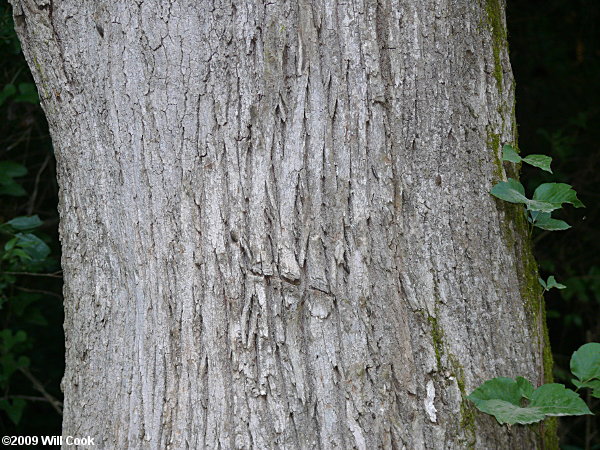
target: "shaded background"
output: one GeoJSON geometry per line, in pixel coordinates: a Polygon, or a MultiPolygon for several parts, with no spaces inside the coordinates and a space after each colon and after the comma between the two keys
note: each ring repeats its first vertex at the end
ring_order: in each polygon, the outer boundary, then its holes
{"type": "MultiPolygon", "coordinates": [[[[568,288],[560,291],[555,289],[546,294],[549,330],[555,361],[555,379],[569,386],[569,358],[582,343],[600,340],[600,231],[598,227],[600,170],[599,134],[600,101],[600,0],[508,0],[507,16],[512,65],[516,79],[517,115],[520,149],[523,154],[547,154],[553,157],[553,175],[525,166],[520,177],[530,193],[541,182],[565,182],[573,185],[587,209],[566,208],[557,215],[573,226],[570,230],[558,232],[535,231],[533,239],[542,277],[553,275],[568,288]]],[[[19,216],[39,215],[41,222],[18,223],[18,228],[0,226],[0,435],[58,435],[61,429],[60,402],[62,398],[59,385],[64,368],[64,349],[59,242],[57,232],[57,187],[50,138],[30,74],[13,31],[10,8],[6,0],[0,0],[0,191],[0,224],[19,216]]],[[[566,449],[600,449],[600,428],[597,417],[583,416],[559,420],[559,431],[562,447],[566,449]]],[[[599,400],[586,398],[592,411],[600,411],[599,400]]]]}

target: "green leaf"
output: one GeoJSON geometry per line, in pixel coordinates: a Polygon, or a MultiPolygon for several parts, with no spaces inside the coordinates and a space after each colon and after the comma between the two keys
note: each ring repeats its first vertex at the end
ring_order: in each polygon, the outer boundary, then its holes
{"type": "Polygon", "coordinates": [[[547,286],[545,281],[541,278],[538,278],[538,280],[540,284],[544,289],[545,290],[547,290],[547,286]]]}
{"type": "Polygon", "coordinates": [[[560,205],[558,204],[546,202],[534,200],[528,200],[526,205],[528,210],[533,211],[547,212],[548,213],[555,210],[560,208],[560,205]]]}
{"type": "Polygon", "coordinates": [[[13,249],[17,243],[19,239],[15,237],[6,242],[6,243],[4,246],[4,250],[7,252],[13,249]]]}
{"type": "Polygon", "coordinates": [[[16,94],[17,90],[13,84],[6,84],[0,94],[0,106],[11,96],[15,94],[16,94]]]}
{"type": "Polygon", "coordinates": [[[14,346],[27,340],[27,335],[25,331],[21,330],[17,331],[13,336],[12,330],[8,329],[4,329],[0,335],[1,340],[2,338],[2,343],[0,347],[2,349],[2,353],[8,353],[14,346]]]}
{"type": "Polygon", "coordinates": [[[580,415],[592,414],[586,404],[578,394],[561,384],[555,383],[550,383],[541,386],[533,392],[529,408],[537,408],[546,415],[553,416],[580,415]]]}
{"type": "Polygon", "coordinates": [[[502,158],[504,162],[505,161],[516,163],[520,163],[522,159],[511,145],[507,144],[503,146],[503,154],[502,158]]]}
{"type": "Polygon", "coordinates": [[[519,163],[523,161],[531,165],[552,173],[550,166],[552,159],[551,157],[544,155],[529,155],[523,158],[520,156],[512,146],[507,144],[503,146],[503,153],[502,157],[503,161],[507,161],[515,163],[519,163]]]}
{"type": "Polygon", "coordinates": [[[37,262],[43,261],[47,258],[51,251],[47,244],[42,240],[38,237],[33,234],[29,233],[17,233],[16,236],[19,240],[17,246],[21,248],[31,257],[32,261],[37,262]]]}
{"type": "Polygon", "coordinates": [[[8,182],[4,183],[0,180],[0,195],[4,195],[16,197],[22,197],[27,195],[26,190],[11,178],[8,182]]]}
{"type": "Polygon", "coordinates": [[[0,370],[0,380],[5,381],[9,380],[12,376],[19,368],[17,363],[15,360],[13,353],[5,353],[0,356],[0,366],[2,370],[0,370]]]}
{"type": "Polygon", "coordinates": [[[7,222],[11,227],[17,230],[30,230],[39,227],[44,223],[40,219],[38,215],[32,216],[23,216],[15,218],[7,222]]]}
{"type": "Polygon", "coordinates": [[[573,384],[579,389],[584,388],[589,388],[593,390],[591,395],[597,398],[600,398],[600,380],[595,379],[590,381],[581,382],[575,379],[572,379],[573,384]]]}
{"type": "Polygon", "coordinates": [[[552,274],[550,277],[549,275],[547,282],[546,281],[547,286],[546,290],[549,290],[553,288],[561,289],[565,289],[567,286],[557,282],[552,274]]]}
{"type": "Polygon", "coordinates": [[[29,358],[25,356],[20,356],[17,361],[17,364],[19,368],[27,368],[30,366],[30,362],[31,362],[29,358]]]}
{"type": "Polygon", "coordinates": [[[551,218],[551,213],[547,212],[535,211],[531,215],[531,223],[538,228],[551,231],[557,231],[569,229],[570,225],[561,220],[551,218]]]}
{"type": "Polygon", "coordinates": [[[20,330],[16,332],[14,336],[14,342],[17,343],[21,343],[26,341],[27,339],[27,335],[25,331],[21,330],[20,330]]]}
{"type": "Polygon", "coordinates": [[[27,402],[23,399],[17,398],[12,401],[12,404],[9,400],[5,399],[0,400],[0,410],[4,410],[7,414],[11,421],[16,425],[18,425],[21,419],[24,408],[27,402]]]}
{"type": "Polygon", "coordinates": [[[585,403],[578,394],[566,388],[560,384],[546,384],[534,390],[530,382],[521,377],[516,380],[508,378],[501,377],[486,381],[471,393],[468,397],[476,406],[481,411],[494,416],[500,424],[527,424],[541,421],[547,416],[580,415],[591,413],[585,403]],[[530,399],[529,405],[522,406],[525,399],[530,399]]]}
{"type": "Polygon", "coordinates": [[[20,196],[24,196],[28,193],[12,178],[23,176],[27,173],[27,169],[22,165],[12,161],[0,161],[0,195],[6,195],[19,197],[20,196]]]}
{"type": "Polygon", "coordinates": [[[481,403],[483,404],[476,405],[479,410],[483,412],[494,416],[499,423],[503,424],[507,423],[512,425],[516,423],[521,424],[529,424],[541,421],[545,418],[545,414],[541,411],[539,409],[526,407],[520,407],[519,405],[496,399],[492,399],[481,403]]]}
{"type": "Polygon", "coordinates": [[[501,182],[493,186],[490,193],[498,198],[512,203],[525,204],[528,210],[548,212],[558,209],[561,205],[528,199],[525,195],[524,188],[521,183],[516,180],[510,178],[505,182],[501,182]]]}
{"type": "Polygon", "coordinates": [[[18,257],[21,261],[23,263],[27,262],[32,261],[32,257],[27,253],[24,251],[20,249],[14,249],[11,253],[11,255],[18,257]]]}
{"type": "Polygon", "coordinates": [[[477,405],[480,402],[495,399],[497,399],[511,403],[518,404],[521,398],[523,397],[521,389],[516,380],[505,377],[498,377],[485,382],[471,393],[471,394],[467,397],[477,405]]]}
{"type": "Polygon", "coordinates": [[[577,197],[577,194],[570,185],[563,183],[545,183],[538,186],[534,192],[533,199],[539,201],[556,204],[561,207],[563,203],[569,203],[578,208],[584,206],[577,197]]]}
{"type": "Polygon", "coordinates": [[[588,343],[581,346],[578,350],[574,352],[571,358],[570,365],[571,372],[582,382],[588,381],[594,379],[600,379],[600,343],[588,343]]]}
{"type": "Polygon", "coordinates": [[[517,377],[516,380],[518,386],[522,396],[528,399],[530,399],[534,391],[534,387],[533,386],[528,380],[523,377],[517,377]]]}
{"type": "Polygon", "coordinates": [[[490,193],[500,199],[507,201],[511,203],[516,203],[527,204],[528,200],[525,195],[525,191],[523,185],[516,180],[510,178],[505,182],[501,182],[493,186],[490,193]]]}
{"type": "Polygon", "coordinates": [[[521,159],[525,162],[531,165],[539,168],[545,171],[552,173],[551,166],[550,168],[552,159],[551,157],[545,155],[541,155],[533,154],[534,155],[529,155],[521,159]]]}
{"type": "Polygon", "coordinates": [[[39,97],[34,83],[20,83],[18,87],[19,89],[19,94],[15,96],[14,101],[17,102],[23,102],[35,104],[39,104],[39,97]]]}
{"type": "Polygon", "coordinates": [[[11,161],[0,161],[0,174],[4,175],[8,177],[13,178],[23,176],[27,174],[27,169],[22,165],[18,163],[11,161]]]}

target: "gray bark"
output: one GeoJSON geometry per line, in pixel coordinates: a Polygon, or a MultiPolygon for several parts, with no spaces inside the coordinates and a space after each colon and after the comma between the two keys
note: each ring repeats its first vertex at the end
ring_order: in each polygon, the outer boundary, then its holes
{"type": "Polygon", "coordinates": [[[499,0],[382,0],[246,2],[174,0],[12,0],[18,30],[49,121],[58,163],[65,299],[66,366],[63,435],[94,437],[98,448],[302,448],[432,448],[536,448],[539,444],[529,428],[505,428],[473,410],[465,395],[488,377],[521,375],[542,383],[544,330],[538,289],[529,283],[535,269],[516,210],[505,207],[488,193],[493,183],[507,176],[499,158],[502,142],[514,142],[513,81],[505,41],[504,4],[499,0]]]}

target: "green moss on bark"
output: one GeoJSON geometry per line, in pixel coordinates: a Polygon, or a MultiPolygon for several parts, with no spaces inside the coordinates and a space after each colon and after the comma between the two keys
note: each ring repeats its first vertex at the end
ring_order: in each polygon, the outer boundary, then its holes
{"type": "Polygon", "coordinates": [[[493,183],[495,184],[503,180],[504,172],[503,164],[499,155],[500,141],[500,134],[492,132],[488,126],[486,144],[492,153],[493,157],[494,166],[495,166],[493,183]]]}
{"type": "Polygon", "coordinates": [[[464,448],[474,449],[477,440],[476,425],[476,410],[474,406],[467,398],[468,394],[466,391],[466,387],[464,369],[457,359],[454,355],[450,355],[449,359],[452,371],[452,375],[456,380],[461,395],[460,412],[461,418],[460,425],[468,439],[465,443],[466,447],[464,448]]]}
{"type": "Polygon", "coordinates": [[[503,50],[507,48],[507,33],[503,21],[503,6],[500,0],[486,0],[486,8],[487,22],[491,29],[492,33],[492,47],[494,62],[493,74],[500,92],[502,91],[503,78],[502,55],[503,50]]]}
{"type": "Polygon", "coordinates": [[[443,331],[438,324],[437,317],[432,316],[428,315],[427,319],[431,329],[431,333],[438,371],[442,371],[443,368],[442,363],[442,357],[444,353],[443,342],[443,331]]]}
{"type": "Polygon", "coordinates": [[[467,398],[468,394],[466,388],[464,369],[455,356],[451,353],[447,353],[444,347],[444,333],[438,322],[437,316],[439,299],[436,286],[436,300],[434,316],[427,315],[427,320],[429,324],[437,365],[437,369],[439,373],[446,373],[450,372],[450,376],[455,379],[461,396],[460,409],[460,427],[464,432],[467,439],[465,443],[465,448],[474,449],[476,442],[476,410],[473,404],[467,398]],[[442,358],[447,354],[447,363],[449,367],[445,367],[442,358]]]}

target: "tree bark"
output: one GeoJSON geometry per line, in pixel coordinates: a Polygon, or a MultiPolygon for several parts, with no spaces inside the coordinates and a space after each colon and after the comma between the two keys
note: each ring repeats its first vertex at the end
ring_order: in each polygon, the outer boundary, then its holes
{"type": "Polygon", "coordinates": [[[93,436],[98,448],[303,448],[413,449],[496,448],[537,448],[544,445],[529,427],[501,427],[490,417],[477,413],[465,396],[491,376],[524,376],[539,384],[549,375],[542,300],[521,214],[490,196],[491,185],[508,175],[500,160],[501,144],[515,141],[514,86],[507,50],[503,0],[382,0],[246,2],[173,0],[12,0],[17,28],[49,121],[58,164],[65,303],[66,365],[63,435],[93,436]]]}

